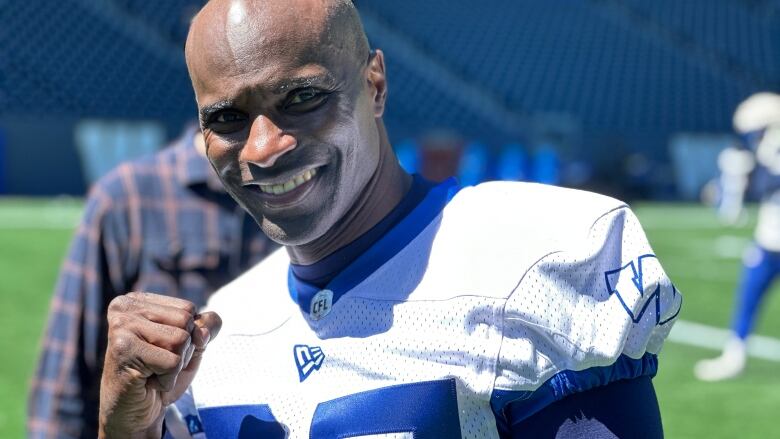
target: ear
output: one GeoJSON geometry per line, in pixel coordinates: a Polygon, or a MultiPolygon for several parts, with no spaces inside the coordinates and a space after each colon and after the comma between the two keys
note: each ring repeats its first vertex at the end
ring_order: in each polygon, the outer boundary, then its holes
{"type": "Polygon", "coordinates": [[[374,110],[374,114],[376,118],[382,117],[384,111],[387,94],[387,83],[383,53],[382,51],[378,49],[372,52],[366,71],[367,84],[371,96],[373,100],[374,110]]]}

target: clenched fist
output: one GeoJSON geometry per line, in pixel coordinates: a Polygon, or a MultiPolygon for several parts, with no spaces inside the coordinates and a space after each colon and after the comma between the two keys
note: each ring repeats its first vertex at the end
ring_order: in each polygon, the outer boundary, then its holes
{"type": "Polygon", "coordinates": [[[186,300],[147,293],[130,293],[113,299],[108,308],[108,343],[101,383],[99,424],[101,438],[152,437],[157,439],[161,437],[163,416],[165,407],[178,399],[192,382],[207,344],[215,338],[221,326],[221,320],[216,313],[198,314],[194,304],[186,300]]]}

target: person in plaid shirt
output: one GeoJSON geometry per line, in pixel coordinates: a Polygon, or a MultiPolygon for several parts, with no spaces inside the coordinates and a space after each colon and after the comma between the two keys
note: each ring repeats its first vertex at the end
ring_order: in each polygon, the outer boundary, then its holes
{"type": "Polygon", "coordinates": [[[107,334],[106,309],[112,299],[129,291],[152,291],[186,299],[198,305],[204,305],[210,294],[262,259],[276,247],[261,231],[253,219],[228,196],[205,157],[205,149],[200,132],[193,124],[169,147],[152,156],[119,166],[93,186],[87,200],[83,219],[75,234],[67,257],[62,266],[50,310],[49,318],[37,371],[32,384],[28,408],[28,436],[36,438],[57,438],[96,437],[100,379],[107,334]]]}

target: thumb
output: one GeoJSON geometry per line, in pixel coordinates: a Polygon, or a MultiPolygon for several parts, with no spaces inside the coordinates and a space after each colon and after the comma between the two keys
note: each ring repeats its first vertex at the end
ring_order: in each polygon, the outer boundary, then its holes
{"type": "Polygon", "coordinates": [[[196,315],[194,320],[195,326],[192,333],[192,341],[196,348],[196,350],[199,348],[205,349],[206,345],[212,340],[215,339],[222,327],[222,321],[219,315],[214,312],[206,312],[201,314],[196,315]]]}
{"type": "Polygon", "coordinates": [[[203,353],[210,342],[216,338],[222,326],[222,321],[218,314],[214,312],[208,312],[196,315],[194,320],[195,326],[192,332],[192,343],[194,350],[187,364],[184,364],[183,371],[193,370],[197,369],[203,353]]]}
{"type": "Polygon", "coordinates": [[[195,326],[191,333],[192,345],[192,351],[185,354],[185,362],[181,371],[176,380],[174,389],[165,396],[166,403],[171,403],[184,393],[194,379],[206,348],[209,343],[216,338],[222,326],[222,321],[218,314],[214,312],[207,312],[202,314],[196,315],[194,320],[195,326]]]}

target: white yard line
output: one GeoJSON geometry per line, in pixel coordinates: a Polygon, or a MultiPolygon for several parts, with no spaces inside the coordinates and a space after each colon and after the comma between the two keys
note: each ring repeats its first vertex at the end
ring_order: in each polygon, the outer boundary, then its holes
{"type": "Polygon", "coordinates": [[[71,223],[65,224],[51,223],[51,224],[35,222],[24,224],[10,223],[6,223],[0,222],[0,230],[73,230],[77,227],[77,223],[69,224],[71,223]]]}
{"type": "Polygon", "coordinates": [[[32,229],[51,230],[74,230],[79,223],[80,215],[74,215],[70,214],[62,215],[49,215],[24,217],[18,216],[7,216],[0,214],[0,230],[28,230],[32,229]]]}
{"type": "MultiPolygon", "coordinates": [[[[706,348],[720,351],[731,334],[730,330],[692,322],[683,320],[679,320],[675,324],[670,334],[668,339],[673,342],[702,348],[706,348]]],[[[748,352],[749,356],[770,361],[780,362],[780,340],[771,337],[759,335],[753,335],[748,338],[748,352]]]]}
{"type": "Polygon", "coordinates": [[[83,206],[81,202],[70,201],[66,202],[56,200],[49,203],[40,205],[28,204],[15,205],[7,203],[0,203],[0,230],[27,230],[31,229],[54,230],[73,230],[78,224],[82,216],[83,206]]]}

